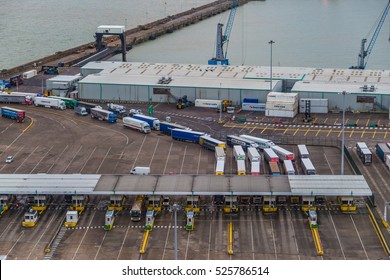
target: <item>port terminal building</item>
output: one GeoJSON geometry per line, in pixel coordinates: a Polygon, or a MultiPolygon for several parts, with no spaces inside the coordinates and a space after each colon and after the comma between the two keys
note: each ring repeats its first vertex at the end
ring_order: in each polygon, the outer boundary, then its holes
{"type": "Polygon", "coordinates": [[[99,62],[90,62],[81,68],[81,73],[84,78],[79,83],[78,99],[105,102],[153,102],[174,103],[177,98],[186,95],[191,102],[197,99],[232,100],[234,105],[241,105],[245,98],[257,98],[259,103],[266,103],[267,95],[270,91],[277,92],[295,92],[299,94],[299,98],[309,98],[328,99],[329,110],[335,110],[340,109],[341,99],[340,92],[347,91],[346,103],[347,110],[358,111],[388,111],[390,104],[390,70],[327,69],[323,69],[299,67],[272,67],[272,79],[270,79],[271,70],[269,66],[225,66],[186,64],[123,62],[103,61],[99,62]]]}

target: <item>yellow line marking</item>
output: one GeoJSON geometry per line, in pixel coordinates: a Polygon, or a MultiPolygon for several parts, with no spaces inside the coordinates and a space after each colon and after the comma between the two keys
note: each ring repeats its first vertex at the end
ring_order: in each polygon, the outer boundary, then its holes
{"type": "Polygon", "coordinates": [[[288,131],[289,127],[287,127],[283,133],[282,135],[283,135],[288,131]]]}
{"type": "Polygon", "coordinates": [[[268,129],[267,128],[266,126],[261,132],[260,134],[263,134],[264,131],[268,129]]]}
{"type": "Polygon", "coordinates": [[[350,134],[349,137],[350,138],[351,138],[355,130],[353,129],[350,134]]]}
{"type": "Polygon", "coordinates": [[[349,118],[347,118],[345,122],[347,124],[349,122],[349,118]]]}
{"type": "MultiPolygon", "coordinates": [[[[338,139],[341,135],[342,133],[342,131],[341,129],[338,135],[338,139]]],[[[344,129],[345,131],[345,126],[344,129]]]]}
{"type": "Polygon", "coordinates": [[[329,136],[332,131],[332,129],[330,129],[327,135],[327,138],[329,136]]]}
{"type": "Polygon", "coordinates": [[[31,117],[27,116],[26,117],[30,119],[31,122],[30,123],[22,132],[24,133],[25,132],[33,125],[34,121],[35,120],[31,117]]]}
{"type": "Polygon", "coordinates": [[[296,134],[299,130],[299,129],[298,127],[293,135],[294,137],[296,134]]]}
{"type": "Polygon", "coordinates": [[[366,130],[363,130],[361,136],[362,139],[364,135],[366,131],[366,130]]]}
{"type": "Polygon", "coordinates": [[[319,129],[316,134],[315,136],[316,138],[321,131],[321,129],[319,129]]]}
{"type": "Polygon", "coordinates": [[[327,117],[324,121],[324,123],[325,125],[328,119],[327,117]]]}
{"type": "Polygon", "coordinates": [[[307,135],[310,130],[310,128],[308,128],[308,129],[304,135],[305,137],[307,135]]]}
{"type": "Polygon", "coordinates": [[[334,125],[337,123],[338,119],[337,117],[334,123],[334,125]]]}
{"type": "Polygon", "coordinates": [[[249,132],[251,133],[258,127],[253,127],[253,129],[249,132]]]}
{"type": "Polygon", "coordinates": [[[384,139],[387,139],[387,135],[388,131],[386,131],[384,135],[384,139]]]}
{"type": "Polygon", "coordinates": [[[365,126],[367,127],[369,123],[370,119],[368,119],[365,126]]]}
{"type": "Polygon", "coordinates": [[[377,123],[378,127],[380,124],[380,120],[381,122],[380,118],[377,123]]]}
{"type": "Polygon", "coordinates": [[[357,119],[356,124],[357,125],[358,125],[359,119],[357,119]]]}
{"type": "Polygon", "coordinates": [[[377,132],[377,130],[375,130],[373,134],[372,139],[374,139],[377,132]]]}

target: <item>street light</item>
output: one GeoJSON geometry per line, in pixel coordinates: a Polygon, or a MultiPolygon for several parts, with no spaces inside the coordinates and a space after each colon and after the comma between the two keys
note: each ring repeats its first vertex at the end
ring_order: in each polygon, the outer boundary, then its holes
{"type": "Polygon", "coordinates": [[[345,139],[344,135],[345,121],[345,95],[348,94],[350,94],[345,91],[338,93],[343,95],[343,99],[342,106],[343,110],[342,121],[342,142],[341,153],[342,151],[341,160],[341,175],[344,175],[344,151],[345,139]]]}
{"type": "Polygon", "coordinates": [[[178,252],[177,235],[177,210],[178,212],[181,208],[181,206],[175,203],[170,207],[170,209],[169,210],[174,212],[174,254],[175,260],[178,260],[178,252]]]}
{"type": "Polygon", "coordinates": [[[272,40],[268,42],[270,45],[271,46],[270,51],[270,91],[272,91],[272,46],[275,42],[272,40]]]}

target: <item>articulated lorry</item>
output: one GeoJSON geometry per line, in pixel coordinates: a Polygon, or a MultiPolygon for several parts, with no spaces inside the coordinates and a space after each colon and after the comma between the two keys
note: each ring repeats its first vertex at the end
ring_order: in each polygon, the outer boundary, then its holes
{"type": "Polygon", "coordinates": [[[135,114],[134,113],[133,118],[144,121],[148,123],[151,129],[156,130],[160,130],[160,122],[158,118],[147,116],[139,114],[135,114]]]}
{"type": "Polygon", "coordinates": [[[52,108],[64,110],[66,109],[66,105],[64,101],[59,99],[55,99],[46,97],[36,97],[34,103],[36,107],[40,106],[50,108],[52,108]]]}
{"type": "Polygon", "coordinates": [[[175,140],[185,141],[190,142],[199,143],[200,136],[204,135],[206,133],[200,132],[187,130],[177,129],[172,129],[171,132],[171,137],[175,140]]]}
{"type": "Polygon", "coordinates": [[[117,115],[111,112],[112,111],[105,110],[100,107],[90,108],[91,116],[92,120],[93,119],[95,118],[99,120],[103,120],[108,122],[111,123],[116,123],[117,119],[117,115]]]}
{"type": "Polygon", "coordinates": [[[177,129],[190,130],[192,130],[184,126],[177,124],[166,122],[162,121],[161,123],[160,121],[160,131],[165,134],[171,136],[171,130],[173,129],[177,129]]]}
{"type": "Polygon", "coordinates": [[[149,125],[147,122],[137,119],[129,117],[124,117],[123,120],[123,126],[131,128],[137,130],[146,134],[151,132],[151,130],[149,125]]]}
{"type": "Polygon", "coordinates": [[[81,106],[77,107],[74,108],[75,113],[80,115],[84,116],[88,115],[87,109],[85,107],[81,106]]]}
{"type": "Polygon", "coordinates": [[[0,94],[0,103],[13,103],[30,105],[33,103],[32,98],[31,96],[27,96],[18,94],[10,93],[12,94],[0,94]]]}
{"type": "Polygon", "coordinates": [[[67,108],[73,109],[78,106],[78,101],[74,99],[70,98],[63,97],[57,96],[49,96],[49,98],[58,99],[58,100],[62,100],[64,101],[67,108]]]}
{"type": "Polygon", "coordinates": [[[23,122],[24,122],[25,116],[25,111],[8,107],[2,107],[0,110],[0,114],[4,117],[16,120],[18,123],[23,122]]]}

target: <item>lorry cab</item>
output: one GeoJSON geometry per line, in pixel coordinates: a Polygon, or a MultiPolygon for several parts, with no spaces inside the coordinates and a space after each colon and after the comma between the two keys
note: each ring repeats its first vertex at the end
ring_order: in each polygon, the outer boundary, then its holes
{"type": "Polygon", "coordinates": [[[149,175],[150,173],[150,167],[136,167],[129,173],[136,175],[149,175]]]}

